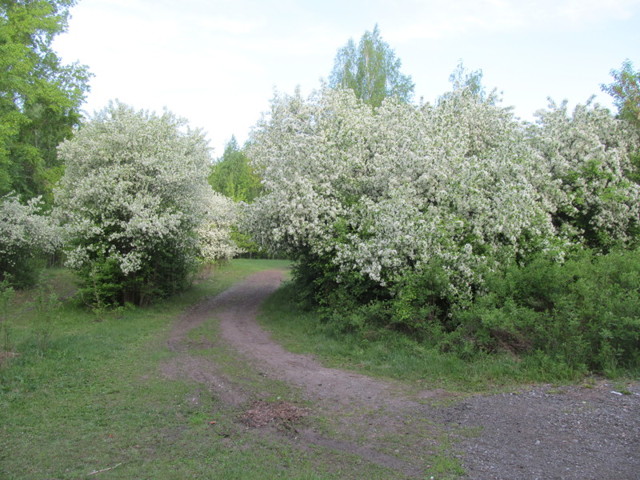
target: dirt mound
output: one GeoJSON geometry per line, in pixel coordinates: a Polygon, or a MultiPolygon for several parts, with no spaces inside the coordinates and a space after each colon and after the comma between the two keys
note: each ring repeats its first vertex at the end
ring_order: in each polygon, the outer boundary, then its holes
{"type": "Polygon", "coordinates": [[[249,409],[244,412],[240,417],[241,421],[248,426],[256,428],[272,425],[279,427],[291,428],[296,423],[309,414],[310,410],[306,408],[300,407],[286,401],[270,402],[260,400],[252,403],[249,409]]]}

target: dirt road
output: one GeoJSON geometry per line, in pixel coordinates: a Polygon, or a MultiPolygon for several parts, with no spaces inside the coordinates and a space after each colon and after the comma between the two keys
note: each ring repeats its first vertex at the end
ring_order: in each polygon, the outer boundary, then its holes
{"type": "Polygon", "coordinates": [[[262,435],[285,435],[303,448],[319,446],[351,454],[395,472],[395,478],[442,478],[435,473],[447,459],[458,458],[466,473],[461,478],[485,480],[547,479],[602,479],[631,480],[640,478],[640,388],[636,383],[629,394],[622,394],[604,381],[589,388],[575,386],[563,387],[540,385],[507,394],[466,396],[440,390],[414,392],[404,383],[374,379],[357,373],[324,367],[311,356],[290,353],[272,340],[256,321],[260,305],[280,284],[284,272],[273,270],[256,274],[219,295],[195,306],[177,321],[168,341],[169,348],[178,354],[162,368],[167,376],[190,378],[205,385],[226,402],[244,412],[238,419],[262,435]],[[220,339],[262,375],[285,382],[300,392],[305,405],[285,400],[270,402],[257,400],[254,392],[220,371],[216,364],[190,352],[208,346],[189,343],[188,333],[213,315],[220,320],[220,339]],[[321,429],[313,422],[299,421],[305,417],[330,419],[321,429]]]}

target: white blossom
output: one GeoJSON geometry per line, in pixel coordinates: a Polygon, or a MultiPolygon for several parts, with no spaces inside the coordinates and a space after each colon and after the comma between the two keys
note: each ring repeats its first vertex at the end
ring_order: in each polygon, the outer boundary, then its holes
{"type": "Polygon", "coordinates": [[[628,176],[635,168],[631,160],[631,154],[640,150],[639,132],[628,124],[612,117],[609,111],[590,101],[585,105],[578,105],[570,116],[567,110],[567,101],[557,105],[551,101],[548,109],[539,111],[537,124],[530,127],[531,142],[541,153],[544,166],[555,181],[550,184],[556,210],[561,213],[563,225],[569,235],[581,241],[586,237],[598,236],[600,242],[629,242],[634,228],[640,225],[640,186],[630,180],[628,176]]]}
{"type": "Polygon", "coordinates": [[[43,204],[40,197],[33,198],[25,204],[21,203],[15,195],[10,194],[0,197],[0,258],[7,267],[14,267],[26,257],[32,257],[40,253],[53,253],[61,246],[62,240],[60,231],[47,215],[42,212],[43,204]]]}
{"type": "Polygon", "coordinates": [[[198,237],[200,257],[206,261],[228,260],[243,252],[233,240],[231,236],[232,228],[237,226],[240,206],[228,197],[214,192],[208,199],[206,214],[196,231],[198,237]]]}
{"type": "Polygon", "coordinates": [[[580,110],[569,123],[561,110],[544,114],[538,127],[528,126],[514,117],[510,110],[497,105],[493,97],[485,101],[463,90],[453,91],[434,105],[411,105],[388,99],[377,110],[357,100],[351,92],[324,89],[305,100],[299,94],[276,96],[270,112],[254,129],[249,155],[264,177],[265,194],[248,207],[247,223],[256,240],[268,247],[302,257],[309,254],[326,259],[342,272],[356,272],[386,286],[410,271],[436,260],[444,265],[450,276],[450,290],[468,296],[471,286],[482,284],[482,272],[541,250],[561,259],[569,246],[583,242],[582,233],[570,225],[558,225],[558,213],[576,207],[576,190],[587,195],[587,204],[599,207],[592,221],[594,228],[608,229],[617,239],[623,238],[629,222],[637,220],[637,187],[623,177],[628,164],[629,143],[621,123],[597,109],[580,110]],[[580,165],[588,165],[593,158],[609,180],[609,186],[567,187],[565,178],[580,165]],[[614,183],[616,196],[601,195],[614,183]],[[576,144],[569,148],[571,134],[576,144]]]}
{"type": "MultiPolygon", "coordinates": [[[[225,242],[230,220],[228,209],[206,182],[211,162],[208,145],[202,133],[188,129],[183,121],[166,112],[162,115],[139,112],[121,104],[112,104],[78,131],[76,136],[59,147],[59,155],[66,165],[65,173],[55,193],[57,214],[65,225],[69,242],[68,265],[79,269],[90,265],[96,258],[107,258],[116,262],[124,275],[135,274],[145,265],[153,265],[155,252],[170,245],[173,251],[187,257],[221,255],[222,250],[214,253],[211,247],[225,242]]],[[[223,255],[234,254],[228,247],[223,255]]]]}

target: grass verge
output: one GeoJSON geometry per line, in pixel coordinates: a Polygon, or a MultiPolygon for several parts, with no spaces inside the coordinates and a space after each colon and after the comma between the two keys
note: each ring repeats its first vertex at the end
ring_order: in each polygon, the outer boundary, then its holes
{"type": "MultiPolygon", "coordinates": [[[[80,478],[145,479],[218,478],[232,479],[273,478],[308,479],[355,478],[363,469],[348,458],[328,465],[321,450],[300,450],[293,441],[275,439],[249,431],[236,421],[237,411],[221,402],[201,385],[187,380],[168,380],[159,372],[159,364],[176,354],[166,348],[166,338],[176,317],[190,305],[207,295],[212,295],[250,274],[268,268],[284,268],[287,262],[239,260],[215,270],[210,277],[202,278],[189,292],[151,307],[92,312],[75,304],[72,299],[58,300],[72,290],[73,280],[66,270],[49,271],[39,290],[18,293],[4,312],[7,335],[4,350],[7,354],[0,369],[0,479],[76,479],[80,478]]],[[[389,473],[366,467],[369,478],[391,478],[389,473]]],[[[218,361],[224,361],[224,352],[214,353],[218,361]]]]}
{"type": "Polygon", "coordinates": [[[508,354],[489,354],[476,356],[472,361],[466,361],[453,354],[444,353],[410,338],[405,334],[385,329],[354,333],[336,333],[330,329],[325,328],[317,313],[296,308],[294,285],[290,283],[285,285],[266,302],[259,320],[264,327],[270,330],[275,338],[293,352],[314,354],[329,366],[354,370],[370,375],[411,381],[419,389],[441,388],[463,392],[494,392],[498,389],[508,389],[530,383],[570,383],[582,381],[585,377],[535,355],[523,358],[508,354]]]}

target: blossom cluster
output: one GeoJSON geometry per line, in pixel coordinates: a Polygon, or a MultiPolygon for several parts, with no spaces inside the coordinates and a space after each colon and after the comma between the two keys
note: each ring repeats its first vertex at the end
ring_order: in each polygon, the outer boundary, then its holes
{"type": "Polygon", "coordinates": [[[638,171],[631,158],[640,150],[640,131],[628,123],[614,118],[608,110],[590,102],[584,105],[578,105],[570,115],[566,102],[558,104],[551,102],[548,109],[539,111],[537,124],[530,127],[529,135],[532,143],[541,155],[544,168],[555,182],[554,200],[557,224],[574,240],[592,247],[608,246],[633,242],[640,226],[640,186],[630,178],[638,171]]]}
{"type": "Polygon", "coordinates": [[[235,253],[228,245],[228,233],[217,231],[228,228],[233,219],[228,204],[212,191],[206,180],[211,162],[207,141],[201,132],[190,130],[185,123],[168,112],[161,115],[138,112],[124,105],[116,103],[111,105],[80,130],[75,137],[59,146],[59,156],[65,162],[66,170],[55,193],[56,213],[65,227],[68,241],[67,264],[77,270],[86,270],[102,264],[108,271],[114,263],[122,276],[132,278],[139,274],[156,279],[161,271],[182,272],[184,265],[194,262],[197,257],[212,260],[235,253]]]}
{"type": "Polygon", "coordinates": [[[228,260],[243,252],[234,241],[231,234],[238,221],[240,213],[240,206],[231,199],[221,194],[215,192],[207,197],[207,207],[205,216],[196,230],[198,241],[200,258],[206,261],[228,260]]]}
{"type": "Polygon", "coordinates": [[[538,125],[527,125],[516,118],[508,108],[501,107],[493,96],[480,97],[462,86],[433,104],[412,105],[389,99],[375,109],[356,99],[352,92],[325,89],[304,100],[299,94],[276,96],[270,111],[255,128],[249,154],[262,175],[266,193],[248,208],[247,224],[255,239],[267,247],[301,258],[309,255],[325,259],[341,273],[356,273],[382,285],[391,285],[406,273],[436,261],[449,272],[451,294],[465,295],[482,282],[482,272],[541,251],[557,257],[586,238],[589,230],[576,219],[590,211],[587,223],[599,231],[606,230],[612,241],[629,241],[630,225],[638,220],[638,186],[625,178],[630,152],[639,145],[620,122],[597,106],[578,107],[572,118],[561,108],[540,114],[538,125]],[[587,174],[595,168],[598,173],[591,177],[587,174]]]}
{"type": "Polygon", "coordinates": [[[40,253],[52,253],[61,246],[62,240],[59,229],[42,211],[43,204],[39,197],[33,198],[25,204],[21,203],[15,195],[7,195],[0,198],[0,257],[5,268],[14,268],[27,257],[32,257],[40,253]]]}

